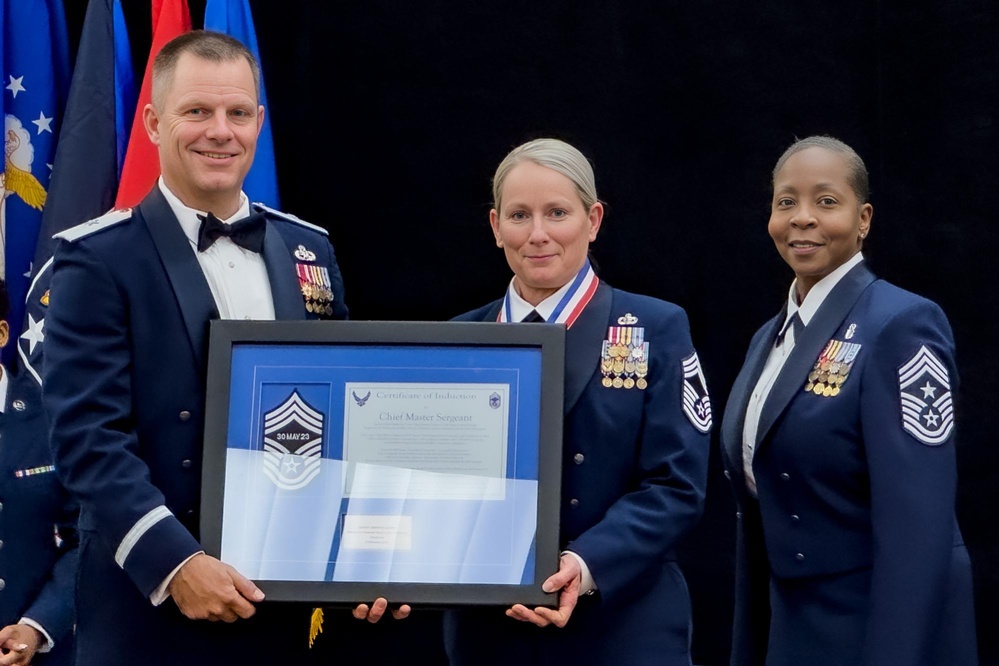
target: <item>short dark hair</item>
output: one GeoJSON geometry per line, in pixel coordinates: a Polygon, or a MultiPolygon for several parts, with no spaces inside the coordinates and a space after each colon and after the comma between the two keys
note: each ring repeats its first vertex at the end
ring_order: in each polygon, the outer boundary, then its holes
{"type": "Polygon", "coordinates": [[[7,320],[10,312],[10,303],[5,281],[0,277],[0,320],[7,320]]]}
{"type": "Polygon", "coordinates": [[[868,203],[870,195],[868,171],[864,162],[853,148],[840,140],[826,135],[814,135],[802,139],[798,139],[786,149],[777,162],[773,170],[771,183],[772,186],[777,174],[791,156],[796,153],[809,148],[818,147],[841,154],[845,157],[849,171],[847,175],[847,181],[861,205],[868,203]]]}
{"type": "Polygon", "coordinates": [[[201,30],[193,30],[175,37],[164,45],[154,59],[153,68],[152,99],[155,106],[171,83],[177,63],[183,53],[188,52],[197,57],[218,64],[231,62],[243,58],[248,62],[254,81],[255,90],[258,104],[260,97],[260,78],[259,65],[251,51],[239,40],[220,32],[201,30]]]}

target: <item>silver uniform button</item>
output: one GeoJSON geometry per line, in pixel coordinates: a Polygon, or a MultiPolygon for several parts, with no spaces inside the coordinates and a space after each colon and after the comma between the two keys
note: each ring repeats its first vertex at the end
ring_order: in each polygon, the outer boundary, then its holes
{"type": "Polygon", "coordinates": [[[574,462],[578,465],[583,463],[585,459],[584,455],[580,453],[576,453],[573,458],[574,462]]]}
{"type": "Polygon", "coordinates": [[[789,474],[785,472],[780,474],[780,478],[785,481],[786,481],[790,480],[790,476],[789,474]]]}
{"type": "Polygon", "coordinates": [[[804,554],[799,552],[795,555],[795,559],[800,562],[804,560],[805,559],[805,555],[804,554]]]}
{"type": "Polygon", "coordinates": [[[579,503],[579,499],[574,498],[570,500],[570,506],[574,508],[578,507],[579,503]]]}
{"type": "Polygon", "coordinates": [[[5,588],[6,584],[4,580],[2,579],[0,579],[0,591],[1,591],[5,588]]]}
{"type": "Polygon", "coordinates": [[[184,421],[186,421],[190,419],[191,415],[190,411],[186,410],[182,410],[178,415],[179,420],[184,421]]]}

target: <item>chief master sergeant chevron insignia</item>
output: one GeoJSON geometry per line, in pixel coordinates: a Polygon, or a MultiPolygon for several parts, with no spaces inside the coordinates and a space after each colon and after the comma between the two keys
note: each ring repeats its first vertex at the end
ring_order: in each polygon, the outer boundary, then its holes
{"type": "Polygon", "coordinates": [[[264,459],[264,473],[280,488],[287,490],[297,490],[303,488],[319,474],[322,454],[322,438],[325,415],[308,405],[294,389],[291,394],[283,403],[264,415],[263,443],[264,459]]]}

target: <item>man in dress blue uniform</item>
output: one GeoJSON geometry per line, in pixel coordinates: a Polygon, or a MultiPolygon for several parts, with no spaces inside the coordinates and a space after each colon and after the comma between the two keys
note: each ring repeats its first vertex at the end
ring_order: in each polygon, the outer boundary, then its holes
{"type": "MultiPolygon", "coordinates": [[[[73,591],[77,559],[76,538],[76,510],[54,472],[39,388],[35,380],[12,375],[0,364],[0,628],[0,663],[17,665],[33,663],[43,666],[69,666],[72,657],[73,591]]],[[[5,282],[0,278],[0,348],[9,340],[9,302],[5,282]]]]}
{"type": "Polygon", "coordinates": [[[136,209],[115,211],[62,233],[55,253],[46,331],[45,405],[52,422],[52,445],[61,477],[81,505],[80,573],[78,587],[77,664],[218,664],[296,663],[306,648],[310,608],[262,604],[263,592],[233,568],[203,552],[198,540],[208,324],[211,319],[346,319],[342,279],[324,229],[250,202],[242,192],[265,113],[259,100],[258,65],[242,43],[222,34],[195,30],[165,44],[153,65],[152,103],[144,108],[144,124],[151,141],[158,146],[162,177],[136,209]]]}

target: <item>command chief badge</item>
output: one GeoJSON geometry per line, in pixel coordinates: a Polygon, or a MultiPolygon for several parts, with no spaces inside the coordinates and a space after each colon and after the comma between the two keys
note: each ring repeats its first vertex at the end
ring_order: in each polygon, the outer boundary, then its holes
{"type": "Polygon", "coordinates": [[[953,406],[948,373],[947,369],[926,346],[921,346],[917,353],[899,369],[899,385],[903,428],[919,441],[927,445],[936,446],[944,442],[949,436],[954,426],[953,406]]]}
{"type": "Polygon", "coordinates": [[[682,360],[683,374],[682,409],[694,427],[703,433],[707,433],[712,425],[712,413],[710,399],[707,391],[705,378],[702,371],[696,351],[688,357],[682,360]]]}
{"type": "MultiPolygon", "coordinates": [[[[649,343],[644,340],[644,327],[623,325],[608,327],[607,339],[603,341],[602,346],[600,366],[603,386],[616,389],[647,388],[648,382],[646,378],[649,368],[649,343]]],[[[619,324],[637,324],[638,318],[629,313],[617,320],[619,324]]]]}
{"type": "Polygon", "coordinates": [[[821,397],[833,397],[839,394],[842,386],[848,378],[853,365],[861,349],[862,344],[831,339],[823,350],[808,376],[804,388],[805,392],[809,392],[821,397]]]}
{"type": "Polygon", "coordinates": [[[280,488],[287,490],[297,490],[308,484],[319,474],[321,461],[324,415],[310,406],[294,390],[283,403],[264,415],[263,443],[264,459],[264,473],[280,488]]]}

